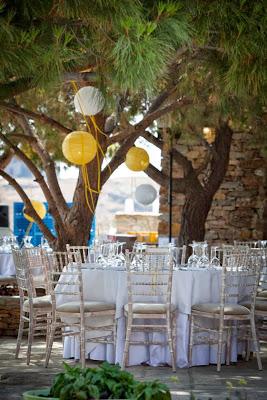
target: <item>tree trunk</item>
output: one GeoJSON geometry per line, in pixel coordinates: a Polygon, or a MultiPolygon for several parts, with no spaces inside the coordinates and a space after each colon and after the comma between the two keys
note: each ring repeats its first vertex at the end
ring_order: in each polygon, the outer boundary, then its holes
{"type": "Polygon", "coordinates": [[[210,209],[212,204],[212,199],[211,199],[203,193],[199,193],[198,191],[190,191],[190,193],[187,193],[185,199],[185,203],[183,207],[181,219],[181,228],[178,240],[180,246],[181,245],[185,244],[187,245],[193,241],[203,241],[205,237],[205,223],[210,209]]]}
{"type": "Polygon", "coordinates": [[[230,151],[233,131],[226,122],[221,122],[219,126],[216,130],[216,139],[213,147],[214,153],[210,165],[210,173],[205,185],[201,185],[196,173],[196,171],[192,170],[187,178],[185,197],[185,203],[182,212],[181,225],[181,229],[178,240],[180,245],[192,243],[193,240],[198,241],[203,241],[205,237],[205,224],[207,217],[212,205],[213,198],[222,183],[228,168],[230,151]]]}
{"type": "MultiPolygon", "coordinates": [[[[65,212],[64,231],[57,229],[57,224],[55,220],[55,225],[57,233],[57,238],[52,247],[58,251],[66,251],[66,244],[68,244],[76,246],[87,245],[90,238],[90,232],[97,204],[100,192],[102,188],[103,176],[101,172],[101,167],[103,159],[103,155],[102,152],[98,151],[98,155],[87,165],[87,171],[91,189],[93,189],[92,195],[93,201],[92,200],[89,192],[88,191],[89,206],[86,200],[84,182],[81,171],[80,172],[73,198],[73,202],[72,206],[66,214],[65,212]],[[99,179],[99,173],[100,175],[100,182],[99,179]]],[[[98,135],[98,141],[104,153],[106,152],[106,138],[102,135],[98,135]]],[[[97,121],[99,128],[103,129],[105,119],[98,116],[97,121]]],[[[93,127],[91,126],[92,132],[95,133],[93,127]]],[[[91,125],[91,121],[87,122],[91,125]]]]}

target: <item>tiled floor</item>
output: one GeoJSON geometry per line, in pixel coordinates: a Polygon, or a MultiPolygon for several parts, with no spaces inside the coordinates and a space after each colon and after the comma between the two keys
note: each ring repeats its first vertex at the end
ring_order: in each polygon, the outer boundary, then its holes
{"type": "MultiPolygon", "coordinates": [[[[258,399],[263,400],[267,400],[267,347],[262,352],[263,367],[266,369],[258,372],[255,360],[247,362],[241,361],[236,364],[227,367],[223,365],[221,373],[216,372],[215,366],[195,367],[188,369],[178,369],[176,374],[172,374],[170,367],[159,367],[155,368],[146,366],[140,366],[128,368],[137,378],[148,380],[157,378],[166,383],[172,391],[173,397],[175,399],[187,400],[192,399],[198,400],[207,399],[232,399],[254,400],[258,399]],[[241,379],[246,381],[245,385],[240,384],[241,379]]],[[[15,338],[0,338],[0,400],[14,400],[20,399],[23,392],[32,388],[49,386],[51,383],[55,374],[62,370],[62,347],[60,342],[55,344],[49,368],[45,369],[43,366],[44,341],[39,340],[34,343],[32,362],[28,367],[25,362],[25,351],[22,352],[19,360],[14,360],[14,353],[16,341],[15,338]]],[[[89,361],[87,366],[96,366],[98,362],[89,361]]],[[[74,361],[69,360],[68,363],[74,363],[74,361]]]]}

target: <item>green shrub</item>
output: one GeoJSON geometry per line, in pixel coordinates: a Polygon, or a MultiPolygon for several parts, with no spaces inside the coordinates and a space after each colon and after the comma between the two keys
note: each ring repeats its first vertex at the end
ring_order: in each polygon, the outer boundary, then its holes
{"type": "Polygon", "coordinates": [[[125,371],[122,371],[118,365],[112,365],[105,362],[98,368],[90,368],[72,367],[64,363],[64,372],[60,373],[56,376],[53,384],[50,390],[49,396],[53,397],[57,397],[61,400],[80,400],[103,399],[121,399],[144,400],[170,400],[171,396],[168,387],[157,380],[149,382],[141,382],[134,379],[133,375],[125,371]]]}

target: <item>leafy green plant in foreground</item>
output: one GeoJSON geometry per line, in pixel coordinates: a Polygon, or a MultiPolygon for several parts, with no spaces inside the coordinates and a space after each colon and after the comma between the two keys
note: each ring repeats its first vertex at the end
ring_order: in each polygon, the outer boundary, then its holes
{"type": "Polygon", "coordinates": [[[152,400],[170,400],[171,396],[168,387],[157,380],[149,382],[140,382],[134,379],[133,375],[125,371],[122,371],[118,365],[113,366],[105,362],[98,368],[90,368],[72,367],[64,363],[64,372],[57,375],[51,388],[49,396],[57,397],[61,400],[79,400],[102,399],[119,399],[152,400]]]}

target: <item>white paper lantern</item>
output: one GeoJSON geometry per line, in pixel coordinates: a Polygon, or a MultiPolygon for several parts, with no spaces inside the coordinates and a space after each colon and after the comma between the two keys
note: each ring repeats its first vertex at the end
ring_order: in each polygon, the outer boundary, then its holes
{"type": "Polygon", "coordinates": [[[152,185],[148,184],[140,184],[136,189],[135,194],[135,198],[140,204],[144,205],[148,205],[154,202],[154,201],[157,197],[157,192],[155,188],[152,185]]]}
{"type": "Polygon", "coordinates": [[[96,88],[91,86],[87,86],[78,90],[74,97],[74,102],[75,108],[77,112],[82,113],[86,115],[94,115],[98,113],[103,109],[105,101],[103,96],[99,89],[96,88]]]}

